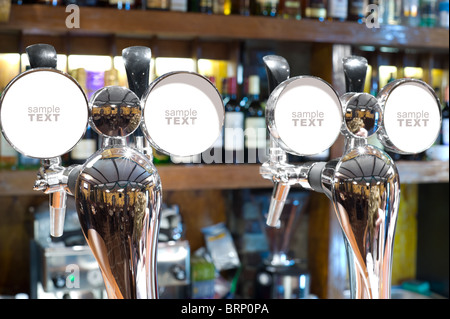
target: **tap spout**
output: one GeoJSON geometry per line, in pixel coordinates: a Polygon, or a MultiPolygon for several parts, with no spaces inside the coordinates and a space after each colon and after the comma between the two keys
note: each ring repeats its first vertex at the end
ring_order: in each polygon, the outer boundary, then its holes
{"type": "MultiPolygon", "coordinates": [[[[286,59],[280,56],[273,55],[269,55],[262,58],[264,63],[269,84],[269,94],[281,83],[289,78],[290,74],[290,68],[286,59]]],[[[280,216],[290,189],[290,185],[285,182],[278,182],[274,181],[274,187],[270,205],[266,222],[269,226],[275,227],[279,222],[280,216]]],[[[270,138],[269,160],[268,165],[272,167],[284,167],[282,168],[290,167],[287,161],[286,152],[280,148],[271,135],[270,138]]],[[[264,176],[264,169],[262,169],[262,173],[264,176]]],[[[273,176],[269,174],[270,178],[273,176]]]]}

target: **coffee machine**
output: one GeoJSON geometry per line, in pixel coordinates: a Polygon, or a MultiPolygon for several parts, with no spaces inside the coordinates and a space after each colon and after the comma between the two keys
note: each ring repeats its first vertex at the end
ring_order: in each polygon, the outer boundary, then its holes
{"type": "Polygon", "coordinates": [[[97,262],[85,240],[78,219],[74,199],[70,197],[67,200],[66,214],[63,237],[50,237],[48,201],[33,209],[34,222],[33,223],[34,235],[30,243],[30,298],[35,299],[102,299],[107,297],[102,276],[97,262]]]}

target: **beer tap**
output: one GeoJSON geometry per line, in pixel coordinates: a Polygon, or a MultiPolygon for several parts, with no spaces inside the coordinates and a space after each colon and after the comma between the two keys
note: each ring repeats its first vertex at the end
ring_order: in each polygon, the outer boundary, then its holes
{"type": "Polygon", "coordinates": [[[66,168],[61,165],[61,155],[70,151],[83,136],[87,125],[88,111],[86,98],[81,88],[75,80],[68,75],[57,70],[57,55],[53,46],[45,44],[35,44],[27,47],[26,51],[28,55],[31,69],[17,76],[6,88],[1,101],[1,116],[2,129],[9,143],[19,152],[28,156],[41,159],[41,165],[33,189],[49,194],[50,228],[50,234],[54,237],[59,237],[63,234],[66,204],[66,193],[70,192],[68,188],[68,179],[73,170],[73,166],[66,168]],[[65,137],[60,135],[67,130],[65,137]],[[27,97],[23,96],[27,91],[27,97]]]}
{"type": "Polygon", "coordinates": [[[134,133],[140,127],[152,146],[164,152],[180,152],[186,155],[192,155],[203,151],[212,145],[220,130],[220,118],[223,106],[220,96],[211,82],[198,74],[178,72],[167,74],[148,85],[151,50],[145,47],[130,47],[123,50],[122,54],[127,72],[130,89],[116,86],[105,87],[94,93],[90,101],[91,125],[104,139],[103,147],[89,158],[80,171],[74,191],[79,219],[86,239],[100,265],[109,299],[158,299],[157,272],[157,248],[162,197],[162,186],[159,174],[152,162],[151,151],[147,151],[143,147],[141,136],[137,136],[135,147],[126,145],[126,137],[134,133]],[[176,107],[182,109],[182,114],[186,114],[186,108],[194,105],[201,107],[198,111],[195,129],[164,126],[167,114],[164,107],[176,107]],[[179,92],[181,100],[171,100],[179,85],[189,91],[179,92]],[[156,135],[151,129],[158,125],[156,135]],[[198,136],[209,132],[208,138],[198,136]],[[177,137],[177,133],[181,133],[184,137],[177,137]],[[180,80],[179,75],[188,77],[180,80]]]}
{"type": "Polygon", "coordinates": [[[309,171],[314,167],[316,163],[306,163],[302,165],[292,165],[287,162],[286,151],[293,154],[302,156],[320,153],[332,145],[339,134],[340,122],[342,115],[339,99],[335,91],[325,82],[317,77],[307,76],[299,76],[289,79],[289,64],[283,57],[271,55],[263,58],[269,82],[270,94],[266,109],[266,120],[270,133],[269,161],[263,164],[259,170],[263,178],[273,180],[274,187],[266,223],[270,226],[276,226],[283,208],[291,186],[298,184],[307,189],[311,189],[308,179],[309,171]],[[309,138],[302,141],[300,132],[304,133],[309,138]],[[297,97],[302,96],[303,100],[297,97]]]}
{"type": "MultiPolygon", "coordinates": [[[[383,151],[367,143],[368,137],[376,134],[386,149],[405,154],[419,153],[431,146],[439,133],[441,117],[439,102],[433,90],[425,82],[409,79],[403,79],[392,82],[382,89],[377,97],[362,92],[368,62],[364,58],[351,56],[343,60],[346,80],[347,93],[337,99],[313,103],[307,94],[317,89],[312,83],[307,90],[301,90],[288,80],[281,84],[269,97],[266,114],[271,135],[283,142],[282,148],[295,154],[310,154],[313,150],[308,143],[295,143],[303,138],[312,139],[317,147],[314,151],[316,155],[330,140],[334,141],[339,133],[345,137],[345,145],[342,157],[325,162],[304,163],[294,167],[286,167],[272,172],[273,180],[283,179],[292,185],[299,184],[304,188],[323,193],[331,200],[339,222],[343,230],[349,263],[351,298],[366,299],[390,298],[391,272],[394,237],[399,202],[400,182],[396,166],[392,159],[383,151]],[[337,105],[340,115],[333,114],[334,119],[328,118],[329,112],[323,112],[322,128],[303,127],[299,130],[298,123],[308,124],[308,119],[320,118],[319,106],[335,110],[337,105]],[[277,124],[285,123],[284,130],[277,130],[277,124]],[[326,142],[319,137],[326,135],[332,138],[326,142]],[[288,108],[291,104],[289,112],[277,111],[281,108],[288,108]],[[290,94],[290,99],[285,98],[290,94]]],[[[317,91],[315,95],[332,96],[331,91],[317,91]]],[[[314,84],[319,84],[317,77],[314,84]]],[[[267,172],[263,177],[268,178],[267,172]]]]}
{"type": "Polygon", "coordinates": [[[37,45],[27,50],[34,68],[19,75],[8,84],[0,101],[0,121],[5,138],[18,151],[25,155],[43,160],[34,189],[51,194],[50,210],[53,236],[61,236],[64,225],[64,212],[66,193],[74,196],[81,228],[88,244],[101,270],[109,299],[153,299],[158,297],[156,258],[162,193],[161,179],[152,161],[151,151],[143,144],[144,135],[152,147],[169,154],[189,156],[201,153],[213,145],[220,133],[223,125],[224,108],[221,96],[215,87],[207,78],[193,72],[173,72],[163,75],[149,85],[150,49],[143,47],[127,47],[123,53],[130,89],[118,86],[107,86],[95,92],[88,103],[84,92],[75,80],[68,75],[55,69],[56,53],[53,47],[46,45],[37,45]],[[82,164],[64,168],[59,157],[73,148],[85,133],[88,123],[97,133],[103,136],[103,145],[82,164]],[[141,128],[143,136],[138,136],[134,145],[127,145],[127,138],[141,128]]]}

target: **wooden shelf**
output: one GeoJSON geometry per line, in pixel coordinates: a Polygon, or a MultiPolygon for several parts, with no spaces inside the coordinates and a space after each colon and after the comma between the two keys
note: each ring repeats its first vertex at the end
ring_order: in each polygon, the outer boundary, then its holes
{"type": "Polygon", "coordinates": [[[25,5],[21,6],[13,5],[11,11],[9,22],[0,24],[0,31],[10,32],[19,31],[25,34],[72,35],[83,35],[151,37],[193,38],[200,39],[229,39],[240,40],[253,39],[283,41],[291,41],[361,45],[387,46],[430,49],[448,52],[449,44],[449,30],[440,28],[416,28],[401,26],[383,25],[379,28],[369,28],[364,24],[358,24],[354,22],[320,22],[315,20],[303,19],[299,21],[265,17],[230,15],[230,16],[168,11],[152,11],[136,10],[128,11],[103,8],[80,7],[80,28],[68,29],[65,24],[66,18],[69,14],[65,12],[65,7],[56,7],[37,5],[25,5]]]}
{"type": "MultiPolygon", "coordinates": [[[[156,166],[161,177],[163,191],[192,190],[225,189],[269,188],[273,187],[271,181],[263,179],[259,173],[260,165],[254,164],[245,164],[241,165],[164,165],[156,166]]],[[[422,162],[404,161],[397,164],[400,176],[401,183],[449,183],[449,162],[435,161],[422,162]]],[[[43,193],[36,192],[32,190],[36,176],[36,171],[4,171],[0,173],[0,196],[38,195],[43,193]]]]}

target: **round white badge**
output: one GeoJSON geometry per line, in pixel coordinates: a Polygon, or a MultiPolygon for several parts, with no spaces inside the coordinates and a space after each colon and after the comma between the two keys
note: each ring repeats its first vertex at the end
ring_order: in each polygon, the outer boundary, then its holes
{"type": "Polygon", "coordinates": [[[408,80],[402,81],[391,90],[384,101],[384,125],[385,133],[393,145],[402,152],[407,153],[419,153],[429,148],[435,141],[439,134],[441,125],[441,115],[439,102],[435,94],[429,86],[423,82],[419,81],[408,80]]]}
{"type": "Polygon", "coordinates": [[[2,96],[0,104],[0,120],[3,133],[12,146],[19,152],[27,156],[42,159],[60,156],[71,150],[84,135],[88,121],[88,104],[84,93],[76,81],[69,76],[59,71],[50,69],[35,69],[23,73],[10,82],[2,96]]]}
{"type": "Polygon", "coordinates": [[[178,156],[189,156],[201,153],[211,147],[217,139],[222,129],[224,118],[224,108],[221,96],[212,83],[204,77],[196,73],[184,72],[173,72],[165,75],[153,82],[143,98],[143,131],[154,147],[168,154],[178,156]]]}
{"type": "Polygon", "coordinates": [[[307,76],[300,76],[288,80],[284,82],[274,90],[275,97],[270,96],[267,115],[269,117],[269,128],[272,134],[288,152],[294,153],[300,155],[313,155],[321,153],[330,147],[335,141],[340,133],[343,119],[342,111],[342,107],[338,96],[329,84],[319,78],[307,76]],[[274,119],[270,119],[271,115],[274,119]]]}

